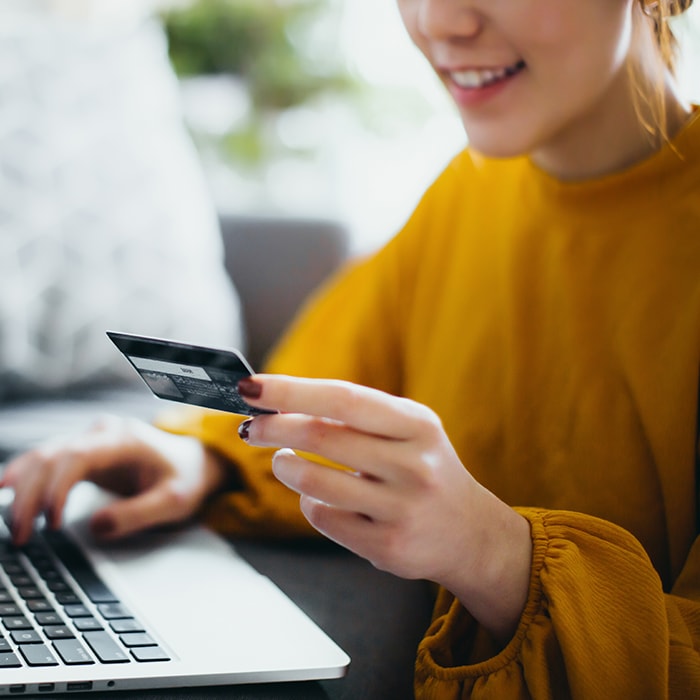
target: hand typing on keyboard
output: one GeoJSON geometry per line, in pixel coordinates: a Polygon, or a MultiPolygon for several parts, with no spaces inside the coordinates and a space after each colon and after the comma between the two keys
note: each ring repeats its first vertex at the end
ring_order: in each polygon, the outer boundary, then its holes
{"type": "Polygon", "coordinates": [[[18,456],[8,462],[0,481],[0,486],[14,490],[14,499],[10,507],[12,540],[16,546],[26,543],[31,535],[34,519],[43,513],[50,528],[60,527],[63,509],[70,489],[81,480],[90,481],[124,497],[97,511],[92,517],[91,524],[94,535],[108,539],[114,539],[154,526],[185,520],[196,513],[207,496],[221,487],[227,475],[223,461],[205,448],[194,438],[169,434],[138,420],[107,416],[86,433],[53,441],[18,456]]]}

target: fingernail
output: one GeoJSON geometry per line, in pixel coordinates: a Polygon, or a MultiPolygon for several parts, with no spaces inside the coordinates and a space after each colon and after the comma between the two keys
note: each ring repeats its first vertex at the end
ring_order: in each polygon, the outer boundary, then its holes
{"type": "Polygon", "coordinates": [[[21,530],[18,523],[13,519],[10,523],[10,529],[12,542],[16,545],[21,544],[21,530]]]}
{"type": "Polygon", "coordinates": [[[238,432],[239,436],[242,440],[247,442],[249,438],[249,427],[252,422],[253,418],[248,418],[240,423],[238,427],[238,432]]]}
{"type": "Polygon", "coordinates": [[[103,537],[111,535],[115,530],[116,524],[110,516],[106,515],[96,515],[91,522],[91,531],[97,536],[103,537]]]}
{"type": "Polygon", "coordinates": [[[240,395],[246,398],[256,399],[260,397],[262,392],[262,385],[251,377],[246,377],[238,381],[237,387],[240,395]]]}
{"type": "Polygon", "coordinates": [[[48,506],[44,509],[44,513],[45,519],[47,524],[50,529],[57,529],[58,526],[56,522],[56,514],[54,509],[52,506],[48,506]]]}

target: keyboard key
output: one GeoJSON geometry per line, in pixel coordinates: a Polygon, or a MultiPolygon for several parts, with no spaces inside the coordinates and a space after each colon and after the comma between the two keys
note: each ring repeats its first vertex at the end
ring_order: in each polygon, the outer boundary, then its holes
{"type": "Polygon", "coordinates": [[[120,635],[120,641],[127,647],[137,647],[152,646],[157,645],[155,641],[149,634],[140,632],[138,633],[128,633],[120,635]]]}
{"type": "Polygon", "coordinates": [[[75,593],[71,592],[60,592],[55,595],[57,602],[62,605],[73,604],[77,604],[82,603],[80,599],[75,593]]]}
{"type": "Polygon", "coordinates": [[[9,643],[5,638],[0,638],[0,653],[2,653],[7,652],[12,650],[12,648],[9,643]]]}
{"type": "Polygon", "coordinates": [[[27,606],[30,611],[35,613],[40,612],[53,612],[54,610],[51,604],[47,600],[42,598],[43,599],[35,599],[27,601],[27,606]]]}
{"type": "Polygon", "coordinates": [[[82,604],[74,604],[70,605],[66,605],[64,608],[64,611],[67,616],[71,618],[90,617],[92,616],[91,612],[82,604]]]}
{"type": "Polygon", "coordinates": [[[34,615],[35,619],[38,624],[42,626],[49,625],[63,624],[64,622],[63,618],[59,614],[54,611],[50,612],[41,612],[34,615]]]}
{"type": "Polygon", "coordinates": [[[35,586],[22,586],[18,588],[18,593],[24,600],[35,599],[39,599],[44,597],[43,593],[35,586]]]}
{"type": "Polygon", "coordinates": [[[16,604],[12,603],[0,603],[0,617],[15,616],[21,615],[21,610],[16,604]]]}
{"type": "Polygon", "coordinates": [[[130,650],[135,659],[140,662],[170,661],[170,658],[166,652],[159,646],[149,646],[147,647],[136,647],[130,650]]]}
{"type": "Polygon", "coordinates": [[[103,617],[108,620],[123,618],[131,618],[131,615],[124,606],[118,603],[112,604],[101,604],[97,606],[98,610],[103,617]]]}
{"type": "Polygon", "coordinates": [[[35,538],[33,538],[21,548],[24,554],[36,565],[34,561],[39,561],[46,558],[46,554],[45,549],[41,543],[35,538]]]}
{"type": "Polygon", "coordinates": [[[28,629],[32,629],[32,625],[25,617],[21,616],[15,617],[7,617],[2,619],[2,623],[5,628],[9,630],[28,629]]]}
{"type": "Polygon", "coordinates": [[[16,630],[11,632],[11,639],[17,644],[31,644],[40,643],[43,641],[41,636],[34,630],[16,630]]]}
{"type": "Polygon", "coordinates": [[[116,619],[109,622],[110,626],[113,631],[117,633],[134,632],[144,632],[145,630],[141,624],[135,618],[124,618],[122,619],[116,619]]]}
{"type": "Polygon", "coordinates": [[[61,582],[66,583],[62,575],[52,564],[45,567],[37,566],[37,570],[42,578],[47,584],[61,582]]]}
{"type": "Polygon", "coordinates": [[[4,653],[0,652],[0,667],[6,667],[4,668],[15,667],[21,667],[22,665],[18,658],[14,653],[10,652],[4,653]]]}
{"type": "Polygon", "coordinates": [[[14,599],[12,595],[5,589],[0,589],[0,603],[9,603],[14,602],[14,599]]]}
{"type": "Polygon", "coordinates": [[[75,636],[70,628],[65,625],[50,625],[43,628],[45,635],[51,640],[71,638],[75,636]]]}
{"type": "Polygon", "coordinates": [[[16,558],[17,552],[17,548],[7,539],[2,539],[0,542],[0,560],[16,558]]]}
{"type": "Polygon", "coordinates": [[[75,665],[94,664],[94,661],[87,651],[77,639],[73,638],[53,641],[53,645],[63,662],[69,665],[75,665]]]}
{"type": "Polygon", "coordinates": [[[85,617],[83,618],[77,618],[73,620],[74,625],[79,631],[102,630],[103,628],[102,624],[94,617],[85,617]]]}
{"type": "Polygon", "coordinates": [[[73,592],[73,591],[69,584],[65,580],[61,579],[52,579],[47,581],[47,586],[51,591],[55,593],[62,592],[73,592]]]}
{"type": "Polygon", "coordinates": [[[29,645],[21,645],[19,648],[20,652],[29,666],[56,666],[58,663],[47,647],[42,644],[31,644],[29,645]]]}
{"type": "Polygon", "coordinates": [[[83,634],[85,640],[101,662],[105,663],[122,663],[129,662],[129,658],[119,645],[104,631],[88,631],[83,634]]]}
{"type": "Polygon", "coordinates": [[[28,574],[27,570],[24,566],[18,559],[14,558],[15,559],[8,559],[2,563],[2,567],[7,575],[11,577],[18,575],[22,575],[27,576],[28,574]]]}

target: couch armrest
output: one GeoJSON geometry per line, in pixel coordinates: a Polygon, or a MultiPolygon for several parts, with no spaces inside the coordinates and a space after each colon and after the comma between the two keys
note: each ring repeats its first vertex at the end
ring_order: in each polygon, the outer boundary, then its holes
{"type": "Polygon", "coordinates": [[[260,368],[267,352],[278,338],[307,296],[347,258],[349,250],[349,234],[343,225],[332,220],[265,217],[248,217],[236,215],[220,214],[220,221],[225,253],[226,267],[240,295],[247,342],[246,355],[255,369],[260,368]]]}

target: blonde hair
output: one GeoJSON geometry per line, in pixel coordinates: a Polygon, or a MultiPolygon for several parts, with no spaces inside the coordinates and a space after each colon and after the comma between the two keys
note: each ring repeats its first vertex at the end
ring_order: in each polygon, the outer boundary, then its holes
{"type": "Polygon", "coordinates": [[[692,4],[694,0],[638,0],[638,10],[635,14],[635,31],[643,56],[649,51],[662,59],[647,63],[643,61],[644,68],[630,63],[631,79],[637,111],[642,124],[654,142],[660,144],[669,140],[665,97],[669,75],[673,78],[676,73],[678,54],[678,43],[669,24],[670,19],[685,12],[692,4]],[[646,47],[652,40],[655,45],[646,47]]]}
{"type": "Polygon", "coordinates": [[[656,41],[663,60],[669,70],[674,74],[676,66],[678,49],[677,41],[669,25],[669,19],[683,13],[691,7],[693,0],[654,0],[650,2],[640,0],[644,14],[650,17],[653,22],[656,41]]]}

